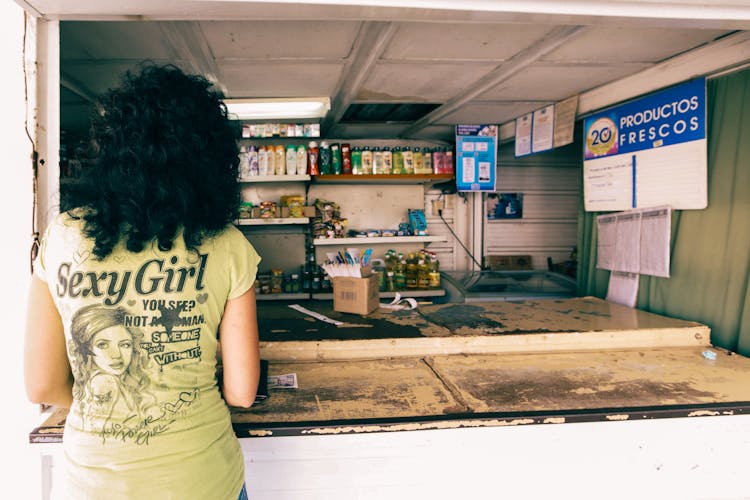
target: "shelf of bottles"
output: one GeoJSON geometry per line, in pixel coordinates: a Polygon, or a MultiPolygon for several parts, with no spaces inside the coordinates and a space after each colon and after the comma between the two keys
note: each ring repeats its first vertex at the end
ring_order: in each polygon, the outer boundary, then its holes
{"type": "Polygon", "coordinates": [[[238,182],[243,183],[268,183],[291,182],[305,182],[310,181],[311,177],[310,175],[302,174],[286,174],[282,175],[245,175],[238,178],[238,182]]]}
{"type": "Polygon", "coordinates": [[[284,140],[278,144],[246,144],[241,146],[239,168],[240,182],[280,182],[300,180],[312,180],[319,183],[383,183],[387,184],[432,183],[454,179],[455,169],[452,147],[387,146],[353,146],[348,142],[336,143],[311,141],[307,144],[295,144],[284,140]]]}

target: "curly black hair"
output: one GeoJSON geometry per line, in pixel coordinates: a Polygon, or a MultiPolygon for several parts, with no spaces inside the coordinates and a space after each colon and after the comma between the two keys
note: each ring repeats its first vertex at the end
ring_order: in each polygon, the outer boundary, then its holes
{"type": "Polygon", "coordinates": [[[136,72],[126,71],[120,87],[109,90],[99,98],[92,114],[90,149],[76,181],[69,186],[66,198],[68,207],[84,207],[81,217],[84,221],[84,234],[94,240],[93,254],[100,259],[107,257],[119,241],[124,238],[126,249],[135,252],[141,251],[148,242],[155,241],[162,251],[170,250],[181,227],[187,248],[193,250],[207,237],[217,234],[236,218],[241,198],[237,181],[238,168],[237,125],[230,121],[221,96],[210,88],[212,84],[202,76],[189,75],[172,65],[159,66],[152,63],[142,63],[136,72]]]}

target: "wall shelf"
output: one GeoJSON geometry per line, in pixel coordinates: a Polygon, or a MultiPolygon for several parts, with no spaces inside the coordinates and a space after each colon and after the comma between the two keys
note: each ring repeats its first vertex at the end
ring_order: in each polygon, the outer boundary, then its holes
{"type": "Polygon", "coordinates": [[[247,219],[239,219],[234,223],[239,226],[257,226],[280,225],[304,225],[309,224],[309,218],[305,217],[297,217],[293,218],[269,218],[247,219]]]}
{"type": "Polygon", "coordinates": [[[307,300],[311,297],[309,293],[303,292],[305,293],[284,293],[256,294],[256,301],[266,301],[289,300],[307,300]]]}
{"type": "Polygon", "coordinates": [[[435,236],[406,236],[384,237],[357,237],[335,238],[317,238],[313,240],[314,245],[319,246],[352,245],[392,244],[426,243],[435,242],[443,242],[447,241],[447,237],[443,235],[435,236]]]}
{"type": "Polygon", "coordinates": [[[366,175],[344,174],[326,174],[322,175],[312,176],[313,182],[324,184],[427,184],[452,180],[455,176],[452,174],[378,174],[366,175]]]}
{"type": "Polygon", "coordinates": [[[384,291],[379,292],[380,299],[385,299],[387,298],[394,299],[397,293],[403,298],[437,297],[444,296],[446,293],[444,289],[418,289],[416,290],[401,290],[392,292],[384,291]]]}
{"type": "MultiPolygon", "coordinates": [[[[400,290],[396,292],[379,292],[380,299],[391,299],[395,298],[396,294],[400,294],[401,298],[414,298],[437,297],[444,296],[446,292],[442,289],[417,289],[415,290],[400,290]]],[[[320,293],[312,293],[311,297],[315,300],[333,300],[333,293],[329,292],[322,292],[320,293]]]]}
{"type": "Polygon", "coordinates": [[[259,176],[247,176],[238,178],[238,182],[243,183],[255,183],[278,182],[306,182],[312,178],[308,175],[267,175],[263,176],[257,175],[259,176]]]}

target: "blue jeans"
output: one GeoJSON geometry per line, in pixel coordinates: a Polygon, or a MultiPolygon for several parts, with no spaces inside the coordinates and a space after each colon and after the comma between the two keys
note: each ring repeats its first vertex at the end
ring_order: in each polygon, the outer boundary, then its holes
{"type": "Polygon", "coordinates": [[[238,499],[239,500],[248,500],[248,497],[245,484],[243,484],[243,486],[239,494],[238,499]]]}

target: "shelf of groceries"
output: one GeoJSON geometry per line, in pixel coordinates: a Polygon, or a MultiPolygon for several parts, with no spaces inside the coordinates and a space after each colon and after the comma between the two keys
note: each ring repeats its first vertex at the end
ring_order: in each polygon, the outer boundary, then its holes
{"type": "Polygon", "coordinates": [[[277,217],[270,217],[268,218],[244,218],[236,220],[235,224],[239,226],[277,225],[308,225],[310,220],[308,217],[285,217],[281,218],[277,217]]]}
{"type": "Polygon", "coordinates": [[[317,184],[429,184],[453,180],[454,175],[450,173],[438,174],[340,174],[300,175],[296,174],[262,175],[245,175],[238,178],[239,183],[273,183],[296,182],[313,182],[317,184]]]}
{"type": "Polygon", "coordinates": [[[374,236],[323,238],[319,237],[313,240],[314,246],[326,246],[368,244],[387,244],[443,242],[447,241],[446,235],[438,235],[436,236],[374,236]]]}

